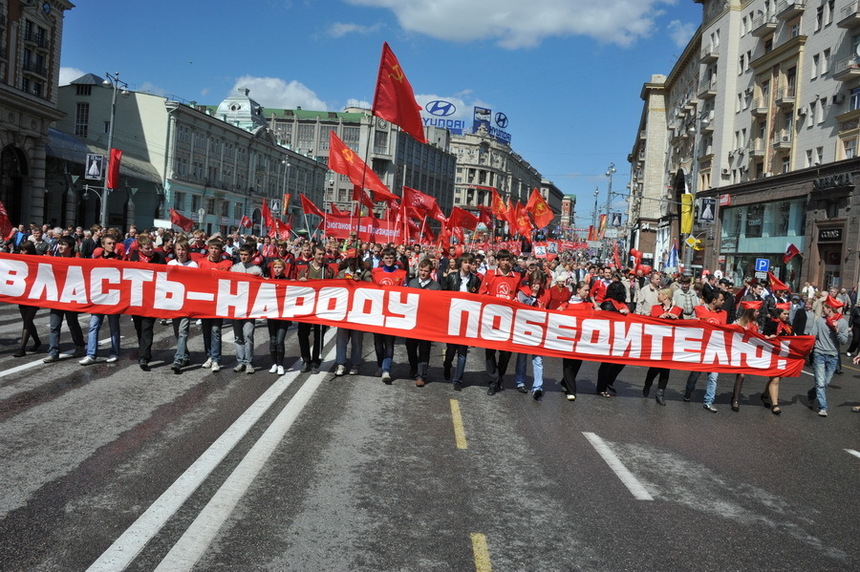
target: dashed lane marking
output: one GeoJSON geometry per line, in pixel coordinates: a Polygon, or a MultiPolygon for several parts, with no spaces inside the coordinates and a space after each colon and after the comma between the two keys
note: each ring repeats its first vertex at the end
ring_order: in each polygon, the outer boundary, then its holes
{"type": "Polygon", "coordinates": [[[458,449],[464,450],[468,448],[460,409],[459,400],[455,399],[450,399],[450,404],[455,437],[455,442],[458,449]]]}
{"type": "Polygon", "coordinates": [[[479,533],[471,533],[471,538],[476,572],[492,572],[492,567],[487,542],[486,535],[479,533]]]}

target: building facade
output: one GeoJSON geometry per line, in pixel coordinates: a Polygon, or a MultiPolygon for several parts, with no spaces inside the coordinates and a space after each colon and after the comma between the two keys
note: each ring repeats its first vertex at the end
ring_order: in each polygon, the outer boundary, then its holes
{"type": "Polygon", "coordinates": [[[112,115],[113,86],[105,84],[99,76],[89,74],[61,88],[59,107],[67,115],[57,123],[58,141],[51,162],[49,188],[57,187],[63,191],[50,197],[46,208],[51,218],[71,224],[89,225],[99,221],[100,197],[107,193],[108,226],[149,228],[169,218],[170,207],[192,219],[208,233],[232,231],[245,215],[253,220],[256,232],[260,232],[262,202],[265,198],[275,214],[285,214],[281,205],[285,193],[304,193],[314,202],[322,203],[326,169],[324,164],[279,145],[261,117],[260,106],[243,90],[226,99],[216,108],[190,105],[148,93],[124,92],[118,96],[112,115]],[[119,188],[104,194],[103,183],[87,181],[84,164],[87,152],[107,156],[113,116],[112,147],[123,151],[119,188]]]}
{"type": "MultiPolygon", "coordinates": [[[[688,270],[716,269],[736,280],[762,275],[765,267],[797,289],[807,280],[820,286],[852,287],[858,283],[857,238],[851,231],[850,207],[856,199],[853,182],[860,124],[860,2],[828,0],[804,1],[776,0],[694,0],[703,7],[703,23],[664,82],[652,81],[642,91],[648,95],[631,157],[631,187],[642,201],[631,201],[631,221],[641,229],[653,225],[653,218],[643,214],[647,200],[665,200],[656,226],[677,225],[680,218],[679,193],[690,192],[696,196],[695,222],[690,236],[703,246],[695,251],[682,244],[687,235],[672,229],[667,236],[681,241],[688,270]],[[663,96],[666,113],[665,143],[648,128],[661,124],[661,113],[650,97],[663,96]],[[791,243],[803,253],[785,264],[781,257],[791,243]],[[687,100],[690,73],[695,71],[692,96],[687,100]]],[[[667,245],[658,232],[653,241],[657,266],[667,245]]]]}
{"type": "Polygon", "coordinates": [[[16,0],[0,0],[0,197],[13,223],[40,223],[47,220],[45,205],[50,194],[46,182],[46,149],[51,123],[62,117],[57,108],[59,74],[64,14],[74,6],[65,0],[52,0],[41,2],[20,2],[16,0]]]}
{"type": "MultiPolygon", "coordinates": [[[[334,131],[341,140],[366,162],[393,193],[401,197],[403,185],[414,188],[436,198],[441,208],[447,212],[453,205],[454,171],[456,159],[449,151],[451,134],[443,128],[425,127],[428,144],[421,144],[395,126],[386,121],[371,115],[370,110],[358,108],[348,108],[342,112],[316,111],[297,109],[268,109],[264,111],[269,128],[278,142],[302,155],[311,157],[326,165],[328,161],[330,132],[334,131]]],[[[329,171],[327,176],[324,196],[318,206],[329,213],[333,202],[341,212],[353,208],[353,186],[347,176],[329,171]]],[[[383,211],[384,203],[378,203],[377,212],[383,211]]],[[[300,209],[300,204],[294,203],[292,209],[300,209]]]]}

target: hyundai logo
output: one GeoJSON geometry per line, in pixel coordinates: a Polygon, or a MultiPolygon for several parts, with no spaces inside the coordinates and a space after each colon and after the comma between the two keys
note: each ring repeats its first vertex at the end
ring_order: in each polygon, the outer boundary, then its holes
{"type": "Polygon", "coordinates": [[[456,111],[456,107],[453,103],[443,100],[435,100],[427,103],[425,106],[427,112],[434,116],[447,117],[453,115],[456,111]]]}
{"type": "Polygon", "coordinates": [[[501,112],[495,113],[495,122],[499,128],[505,129],[508,124],[508,119],[506,115],[501,112]]]}

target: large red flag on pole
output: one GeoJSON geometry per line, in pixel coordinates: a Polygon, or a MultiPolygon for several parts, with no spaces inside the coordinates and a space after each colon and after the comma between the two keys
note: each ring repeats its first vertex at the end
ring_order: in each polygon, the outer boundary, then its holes
{"type": "Polygon", "coordinates": [[[331,131],[330,136],[330,146],[328,162],[328,167],[333,171],[347,176],[354,185],[374,191],[374,197],[377,201],[388,200],[395,200],[399,198],[391,192],[378,177],[374,171],[368,167],[361,158],[331,131]]]}
{"type": "Polygon", "coordinates": [[[377,83],[372,106],[372,113],[376,116],[391,122],[399,126],[419,142],[427,143],[420,114],[421,107],[416,102],[413,90],[402,69],[396,57],[386,42],[384,42],[382,52],[377,83]]]}
{"type": "Polygon", "coordinates": [[[536,226],[539,228],[545,227],[551,223],[554,217],[552,211],[546,201],[540,193],[539,188],[534,188],[525,209],[531,213],[536,226]]]}
{"type": "Polygon", "coordinates": [[[106,178],[106,188],[111,189],[117,189],[119,186],[119,182],[120,168],[123,151],[118,149],[110,149],[109,162],[106,178]]]}
{"type": "Polygon", "coordinates": [[[271,211],[267,203],[266,197],[262,199],[261,215],[262,223],[265,227],[269,228],[273,226],[271,211]]]}
{"type": "Polygon", "coordinates": [[[303,210],[305,214],[311,214],[316,215],[322,218],[325,218],[325,213],[320,209],[309,199],[302,193],[300,193],[300,197],[303,210]]]}
{"type": "Polygon", "coordinates": [[[182,228],[186,232],[191,231],[194,226],[193,220],[180,214],[172,208],[170,208],[170,219],[171,223],[182,228]]]}

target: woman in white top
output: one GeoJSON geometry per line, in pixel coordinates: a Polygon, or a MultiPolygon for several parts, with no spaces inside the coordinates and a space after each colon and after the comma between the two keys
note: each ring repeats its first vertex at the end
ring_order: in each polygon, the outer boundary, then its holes
{"type": "MultiPolygon", "coordinates": [[[[190,357],[187,350],[187,342],[189,334],[191,319],[188,317],[180,317],[172,320],[176,342],[176,350],[171,368],[176,375],[182,374],[182,368],[190,364],[190,357]]],[[[189,258],[190,246],[186,237],[181,237],[176,240],[173,249],[175,258],[168,262],[168,266],[182,266],[190,268],[197,268],[198,264],[193,260],[189,258]]]]}

